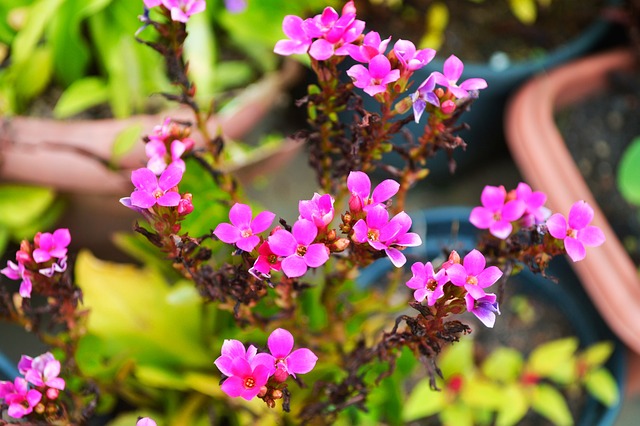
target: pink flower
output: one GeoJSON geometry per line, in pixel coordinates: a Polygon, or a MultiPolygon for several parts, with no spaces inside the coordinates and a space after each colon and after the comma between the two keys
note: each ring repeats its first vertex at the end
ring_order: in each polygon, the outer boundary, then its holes
{"type": "Polygon", "coordinates": [[[384,250],[391,261],[396,267],[402,267],[406,261],[405,257],[399,249],[392,246],[405,247],[419,246],[422,242],[418,234],[406,232],[410,229],[412,223],[410,217],[404,212],[400,212],[390,220],[387,210],[380,204],[369,209],[365,220],[361,219],[357,221],[353,228],[354,232],[353,238],[360,243],[368,242],[370,246],[377,250],[384,250]]]}
{"type": "Polygon", "coordinates": [[[334,199],[331,195],[327,194],[322,195],[315,193],[311,200],[301,200],[299,203],[299,207],[300,219],[306,219],[313,222],[319,229],[325,229],[334,218],[334,199]]]}
{"type": "Polygon", "coordinates": [[[148,8],[152,8],[157,6],[161,4],[162,2],[162,0],[143,0],[146,7],[148,8]]]}
{"type": "Polygon", "coordinates": [[[21,418],[31,413],[34,407],[39,403],[42,398],[42,394],[38,391],[34,389],[29,390],[27,381],[24,378],[16,377],[13,383],[4,381],[0,383],[0,399],[3,399],[8,406],[8,415],[13,418],[21,418]]]}
{"type": "Polygon", "coordinates": [[[26,380],[33,385],[37,387],[41,387],[45,386],[63,391],[65,387],[65,380],[59,377],[61,365],[50,352],[48,352],[32,359],[24,355],[19,364],[19,368],[24,375],[26,380]]]}
{"type": "Polygon", "coordinates": [[[364,29],[365,23],[356,19],[356,11],[352,0],[345,4],[342,10],[342,15],[340,15],[331,7],[325,8],[322,13],[304,21],[304,29],[307,34],[313,38],[317,38],[312,43],[309,49],[309,55],[316,60],[324,60],[328,59],[335,54],[342,55],[347,55],[348,53],[345,46],[354,41],[360,36],[364,29]]]}
{"type": "Polygon", "coordinates": [[[443,73],[437,72],[432,73],[436,79],[436,83],[449,89],[454,96],[459,99],[470,97],[469,91],[474,91],[486,88],[487,84],[485,80],[481,78],[474,78],[468,79],[458,85],[457,82],[460,78],[464,69],[464,66],[461,60],[454,55],[452,55],[444,62],[443,73]]]}
{"type": "Polygon", "coordinates": [[[260,212],[256,217],[252,219],[252,211],[250,206],[240,203],[236,203],[231,209],[229,215],[231,224],[227,223],[220,223],[212,233],[222,241],[228,244],[234,244],[243,251],[250,252],[260,243],[260,237],[256,235],[266,230],[272,223],[275,217],[274,213],[267,211],[260,212]]]}
{"type": "Polygon", "coordinates": [[[387,84],[397,81],[400,77],[400,70],[396,69],[391,70],[391,65],[388,58],[384,55],[380,54],[370,60],[367,67],[360,64],[353,65],[347,72],[347,75],[353,79],[355,86],[362,89],[371,96],[387,91],[387,84]]]}
{"type": "Polygon", "coordinates": [[[313,40],[305,31],[303,25],[303,19],[294,15],[288,15],[284,17],[283,24],[283,31],[289,39],[279,40],[274,47],[274,52],[280,55],[287,56],[293,54],[303,54],[307,52],[313,40]]]}
{"type": "Polygon", "coordinates": [[[381,40],[379,33],[374,31],[371,31],[365,35],[361,45],[348,44],[339,49],[340,51],[344,50],[355,60],[363,63],[367,63],[374,57],[380,54],[384,54],[391,39],[391,36],[385,40],[381,40]]]}
{"type": "Polygon", "coordinates": [[[349,202],[349,207],[352,213],[356,213],[364,210],[366,211],[376,205],[381,205],[395,195],[398,191],[400,187],[399,183],[391,179],[387,179],[378,184],[371,195],[371,182],[367,174],[359,171],[351,171],[347,179],[347,186],[351,194],[349,202]]]}
{"type": "Polygon", "coordinates": [[[258,249],[258,257],[253,266],[249,271],[253,275],[259,278],[265,277],[269,278],[271,270],[277,271],[281,270],[281,258],[273,252],[270,247],[268,241],[264,241],[258,249]],[[256,272],[260,273],[262,276],[257,275],[256,272]]]}
{"type": "Polygon", "coordinates": [[[15,263],[11,261],[7,261],[7,266],[0,271],[4,275],[13,280],[17,280],[21,279],[22,281],[20,285],[19,292],[20,296],[24,298],[30,298],[32,290],[31,272],[27,270],[22,262],[15,263]]]}
{"type": "Polygon", "coordinates": [[[449,280],[447,275],[445,269],[441,269],[435,274],[432,262],[421,263],[416,261],[411,268],[413,275],[406,284],[410,288],[415,289],[414,297],[417,302],[422,302],[426,297],[428,306],[433,306],[437,300],[444,295],[443,287],[449,280]]]}
{"type": "Polygon", "coordinates": [[[530,226],[536,223],[542,223],[550,216],[550,210],[544,207],[547,198],[546,194],[540,191],[533,191],[529,185],[521,181],[516,188],[516,198],[522,201],[525,206],[525,211],[521,220],[523,226],[530,226]]]}
{"type": "Polygon", "coordinates": [[[184,171],[176,166],[169,166],[161,175],[159,180],[153,172],[147,168],[141,168],[133,171],[131,177],[132,182],[136,188],[130,197],[131,206],[147,209],[157,204],[160,206],[176,206],[179,204],[181,197],[177,191],[173,190],[179,183],[182,178],[184,171]]]}
{"type": "Polygon", "coordinates": [[[33,258],[36,263],[41,263],[49,261],[52,258],[56,258],[61,259],[66,257],[67,253],[67,248],[71,240],[70,231],[66,228],[56,229],[53,233],[38,233],[34,238],[34,242],[37,247],[33,252],[33,258]]]}
{"type": "Polygon", "coordinates": [[[214,362],[216,366],[224,375],[229,377],[233,375],[233,361],[237,359],[242,359],[249,363],[252,367],[258,364],[271,365],[271,359],[269,354],[260,353],[259,355],[255,346],[251,345],[246,350],[243,343],[237,340],[231,339],[225,339],[221,349],[221,356],[217,358],[214,362]]]}
{"type": "Polygon", "coordinates": [[[512,222],[521,218],[525,210],[525,205],[523,201],[518,199],[506,201],[507,193],[503,186],[498,187],[487,185],[483,190],[481,196],[482,206],[476,207],[472,210],[469,219],[472,224],[480,229],[489,229],[490,233],[496,237],[502,239],[506,239],[511,233],[513,229],[512,222]]]}
{"type": "Polygon", "coordinates": [[[435,85],[435,78],[432,73],[428,78],[423,81],[416,91],[411,96],[413,107],[415,122],[418,123],[428,103],[429,103],[437,107],[441,105],[438,96],[434,93],[435,85]]]}
{"type": "Polygon", "coordinates": [[[422,68],[430,62],[435,57],[436,51],[429,48],[417,50],[414,44],[410,41],[400,39],[394,45],[393,51],[405,70],[414,71],[422,68]]]}
{"type": "Polygon", "coordinates": [[[206,7],[206,3],[205,0],[162,0],[162,4],[171,11],[171,20],[186,23],[190,16],[204,11],[206,7]]]}
{"type": "Polygon", "coordinates": [[[312,351],[306,348],[300,348],[293,351],[294,343],[294,338],[290,332],[282,328],[278,328],[271,333],[268,339],[268,347],[271,354],[270,362],[269,366],[270,370],[270,375],[274,375],[277,381],[284,382],[290,374],[295,378],[297,374],[304,374],[309,372],[314,368],[318,358],[312,351]]]}
{"type": "Polygon", "coordinates": [[[292,278],[299,277],[305,274],[309,266],[315,268],[324,264],[329,258],[329,252],[325,245],[320,243],[313,243],[318,233],[317,227],[311,221],[304,219],[300,219],[293,224],[292,233],[281,229],[272,234],[268,239],[269,245],[271,249],[276,255],[284,257],[281,264],[282,270],[287,277],[292,278]]]}
{"type": "Polygon", "coordinates": [[[170,157],[168,154],[165,142],[157,139],[152,139],[144,145],[146,154],[149,159],[147,163],[147,168],[154,172],[156,175],[160,175],[164,171],[168,165],[167,160],[168,156],[170,159],[170,163],[180,168],[184,171],[186,168],[185,162],[181,158],[181,157],[190,145],[179,140],[174,140],[170,145],[170,157]]]}
{"type": "Polygon", "coordinates": [[[495,294],[486,294],[483,296],[476,299],[471,293],[467,293],[465,296],[467,311],[472,313],[487,327],[491,328],[495,325],[496,315],[500,315],[498,304],[496,301],[497,298],[495,294]]]}
{"type": "Polygon", "coordinates": [[[494,284],[504,273],[496,266],[490,266],[485,269],[486,263],[486,259],[482,253],[475,249],[465,256],[462,264],[452,264],[446,269],[448,277],[453,284],[465,288],[472,296],[476,301],[486,295],[484,289],[494,284]]]}
{"type": "Polygon", "coordinates": [[[229,377],[225,379],[220,388],[228,395],[232,397],[241,397],[246,400],[250,400],[257,396],[260,392],[262,387],[266,384],[269,377],[269,368],[262,364],[251,365],[246,359],[238,358],[234,358],[229,368],[229,377]]]}
{"type": "Polygon", "coordinates": [[[586,255],[586,250],[585,246],[598,246],[604,243],[605,237],[602,231],[598,227],[589,225],[593,218],[594,214],[593,209],[584,201],[582,200],[575,203],[571,208],[567,219],[559,213],[552,215],[546,222],[549,232],[553,237],[564,241],[565,250],[571,259],[575,262],[583,259],[586,255]]]}
{"type": "Polygon", "coordinates": [[[144,418],[139,418],[136,424],[136,426],[157,426],[156,422],[152,419],[148,417],[142,417],[144,418]]]}

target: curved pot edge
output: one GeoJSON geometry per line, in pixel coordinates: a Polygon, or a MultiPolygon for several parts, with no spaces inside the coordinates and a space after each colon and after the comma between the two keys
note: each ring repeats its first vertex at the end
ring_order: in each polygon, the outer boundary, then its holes
{"type": "Polygon", "coordinates": [[[505,132],[507,143],[516,163],[526,179],[536,188],[547,193],[549,206],[554,210],[566,214],[575,201],[582,199],[594,207],[595,217],[592,223],[601,228],[606,235],[606,242],[600,247],[591,250],[584,260],[572,264],[596,307],[616,334],[636,353],[640,353],[640,277],[636,268],[603,215],[573,160],[554,122],[553,115],[554,111],[605,86],[607,72],[614,68],[631,68],[635,62],[632,54],[626,50],[616,50],[576,61],[529,81],[510,100],[505,119],[505,132]]]}

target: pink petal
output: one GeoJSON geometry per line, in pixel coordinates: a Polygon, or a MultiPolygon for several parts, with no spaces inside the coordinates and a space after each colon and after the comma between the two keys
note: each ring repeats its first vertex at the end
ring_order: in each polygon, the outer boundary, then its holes
{"type": "Polygon", "coordinates": [[[274,53],[284,56],[287,56],[293,54],[304,54],[307,52],[310,43],[303,43],[298,41],[290,40],[279,40],[275,45],[274,49],[274,53]]]}
{"type": "Polygon", "coordinates": [[[352,195],[357,195],[363,198],[368,198],[371,190],[371,182],[367,174],[363,172],[357,171],[351,171],[347,179],[347,186],[352,195]]]}
{"type": "Polygon", "coordinates": [[[250,229],[251,225],[252,217],[252,212],[251,207],[245,204],[237,203],[232,206],[229,213],[229,216],[231,223],[240,229],[250,229]]]}
{"type": "Polygon", "coordinates": [[[233,374],[231,370],[232,363],[234,358],[233,358],[229,356],[223,355],[219,357],[214,361],[214,365],[220,370],[220,372],[226,376],[232,376],[233,374]]]}
{"type": "Polygon", "coordinates": [[[503,220],[494,222],[489,229],[491,234],[498,238],[502,239],[506,239],[511,233],[513,229],[512,225],[510,222],[503,220]]]}
{"type": "Polygon", "coordinates": [[[414,299],[418,302],[422,302],[426,297],[428,292],[424,287],[416,290],[413,295],[414,295],[414,299]]]}
{"type": "Polygon", "coordinates": [[[231,371],[233,375],[245,378],[250,376],[252,372],[251,367],[247,360],[243,358],[236,358],[232,360],[231,371]]]}
{"type": "Polygon", "coordinates": [[[484,207],[476,207],[472,209],[470,214],[469,221],[475,226],[480,229],[488,229],[495,220],[494,217],[494,213],[490,210],[484,207]]]}
{"type": "Polygon", "coordinates": [[[478,285],[479,287],[484,288],[491,286],[495,283],[502,277],[503,273],[497,266],[490,266],[477,275],[478,285]]]}
{"type": "Polygon", "coordinates": [[[333,56],[334,50],[334,45],[326,40],[324,39],[316,39],[311,45],[309,49],[309,55],[313,58],[317,60],[324,60],[328,59],[333,56]]]}
{"type": "Polygon", "coordinates": [[[235,376],[231,376],[224,381],[221,386],[222,391],[226,393],[229,397],[237,397],[241,395],[244,391],[244,381],[242,378],[235,376]]]}
{"type": "Polygon", "coordinates": [[[47,261],[51,259],[51,256],[49,252],[45,250],[39,248],[34,250],[32,254],[33,258],[36,263],[42,263],[47,261]]]}
{"type": "Polygon", "coordinates": [[[521,218],[525,211],[526,207],[525,203],[520,200],[513,200],[506,202],[502,209],[502,219],[506,221],[512,222],[517,220],[521,218]]]}
{"type": "Polygon", "coordinates": [[[460,264],[457,263],[450,266],[446,271],[448,276],[450,280],[453,284],[458,286],[462,286],[466,285],[466,281],[468,274],[464,267],[460,264]]]}
{"type": "Polygon", "coordinates": [[[131,176],[131,180],[135,187],[140,190],[146,192],[151,192],[155,191],[158,187],[158,180],[155,174],[150,170],[146,168],[142,168],[132,171],[131,176]]]}
{"type": "Polygon", "coordinates": [[[263,211],[256,216],[253,220],[251,224],[251,230],[255,233],[260,233],[264,231],[270,227],[276,215],[269,211],[263,211]]]}
{"type": "Polygon", "coordinates": [[[154,196],[149,193],[142,190],[132,192],[130,197],[132,205],[141,208],[149,208],[155,205],[157,200],[154,196]]]}
{"type": "Polygon", "coordinates": [[[294,339],[292,334],[288,331],[282,328],[278,328],[273,331],[268,338],[267,344],[271,353],[275,358],[279,359],[283,359],[287,357],[291,352],[293,348],[294,344],[294,339]]]}
{"type": "Polygon", "coordinates": [[[252,235],[248,237],[241,238],[236,242],[236,246],[240,249],[246,252],[252,252],[255,247],[260,243],[260,239],[257,235],[252,235]]]}
{"type": "Polygon", "coordinates": [[[575,262],[582,260],[586,255],[586,250],[584,246],[581,242],[574,238],[570,237],[566,237],[564,240],[565,249],[570,258],[575,262]]]}
{"type": "Polygon", "coordinates": [[[232,225],[227,223],[220,223],[216,228],[213,233],[217,238],[224,242],[228,244],[233,244],[242,238],[240,230],[232,225]]]}
{"type": "Polygon", "coordinates": [[[19,293],[21,297],[26,298],[30,298],[32,290],[32,285],[31,280],[25,277],[21,283],[20,287],[19,288],[19,293]]]}
{"type": "Polygon", "coordinates": [[[181,197],[181,196],[178,192],[170,191],[159,197],[156,201],[158,205],[163,206],[169,207],[176,206],[180,203],[181,197]]]}
{"type": "Polygon", "coordinates": [[[294,237],[298,244],[306,246],[312,243],[316,237],[318,232],[316,225],[312,222],[308,220],[304,219],[300,219],[295,222],[292,228],[292,233],[294,237]]]}
{"type": "Polygon", "coordinates": [[[588,226],[578,231],[577,237],[582,243],[588,246],[598,246],[604,243],[605,239],[604,234],[601,229],[595,226],[588,226]]]}
{"type": "Polygon", "coordinates": [[[324,244],[319,243],[315,244],[308,246],[305,254],[304,259],[307,265],[314,268],[318,267],[326,263],[329,258],[328,251],[324,244]]]}
{"type": "Polygon", "coordinates": [[[290,373],[297,374],[304,374],[309,372],[315,367],[318,357],[310,350],[306,348],[301,348],[292,352],[287,358],[287,368],[290,373]]]}
{"type": "Polygon", "coordinates": [[[468,91],[473,90],[479,90],[484,89],[488,87],[486,80],[485,80],[481,78],[470,78],[461,83],[459,86],[461,88],[468,91]]]}
{"type": "Polygon", "coordinates": [[[372,78],[379,79],[381,80],[389,74],[391,70],[391,65],[388,59],[385,55],[380,54],[373,57],[369,63],[369,71],[372,78]]]}
{"type": "Polygon", "coordinates": [[[174,165],[169,165],[165,170],[160,176],[158,185],[164,192],[178,185],[182,178],[184,172],[181,168],[174,165]]]}
{"type": "MultiPolygon", "coordinates": [[[[354,85],[359,88],[365,88],[370,84],[371,80],[371,76],[368,69],[362,65],[356,64],[347,71],[347,75],[354,80],[354,85]]],[[[367,192],[368,197],[369,192],[367,192]]]]}
{"type": "Polygon", "coordinates": [[[394,244],[405,247],[413,247],[420,246],[422,243],[421,237],[415,233],[407,233],[395,239],[394,244]]]}
{"type": "Polygon", "coordinates": [[[66,247],[70,244],[71,240],[71,237],[69,229],[65,228],[61,228],[54,231],[53,236],[55,243],[57,247],[66,247]]]}
{"type": "Polygon", "coordinates": [[[282,270],[288,278],[294,278],[302,276],[306,273],[308,268],[307,264],[303,258],[297,255],[291,255],[283,260],[281,264],[282,270]]]}
{"type": "Polygon", "coordinates": [[[406,258],[402,253],[400,250],[391,247],[386,249],[385,252],[395,267],[399,268],[403,266],[406,262],[406,258]]]}
{"type": "Polygon", "coordinates": [[[354,232],[354,237],[356,241],[360,243],[363,243],[367,242],[368,238],[368,233],[369,229],[364,220],[360,219],[356,223],[353,228],[354,232]]]}
{"type": "Polygon", "coordinates": [[[387,209],[380,205],[374,205],[373,207],[367,210],[366,222],[369,228],[377,229],[381,229],[389,223],[389,215],[387,209]]]}
{"type": "Polygon", "coordinates": [[[570,228],[578,230],[583,228],[587,226],[593,220],[594,212],[592,208],[584,201],[577,201],[571,208],[568,217],[568,224],[570,228]]]}
{"type": "Polygon", "coordinates": [[[463,72],[464,66],[462,62],[459,58],[452,54],[447,60],[445,60],[443,68],[443,72],[446,77],[449,81],[454,83],[458,81],[463,72]]]}
{"type": "Polygon", "coordinates": [[[274,254],[281,256],[289,256],[295,253],[298,245],[295,238],[290,232],[283,230],[279,230],[275,232],[275,233],[268,237],[269,246],[274,254]]]}
{"type": "MultiPolygon", "coordinates": [[[[382,93],[386,91],[386,86],[382,85],[369,85],[363,88],[364,92],[371,96],[374,96],[380,93],[382,93]]],[[[358,87],[357,84],[356,87],[358,87]]]]}
{"type": "Polygon", "coordinates": [[[395,195],[396,195],[400,187],[399,183],[391,179],[387,179],[382,182],[376,186],[371,197],[374,203],[382,203],[388,200],[395,195]]]}
{"type": "Polygon", "coordinates": [[[46,381],[46,385],[49,387],[54,388],[60,390],[64,390],[65,388],[65,383],[64,379],[57,377],[46,381]]]}
{"type": "Polygon", "coordinates": [[[263,353],[259,353],[252,359],[251,364],[254,369],[258,365],[262,365],[266,367],[269,371],[269,375],[273,375],[276,369],[275,366],[276,358],[270,354],[262,352],[263,353]]]}
{"type": "Polygon", "coordinates": [[[565,218],[561,213],[556,213],[547,219],[546,224],[550,234],[555,238],[560,239],[565,239],[567,232],[567,223],[565,218]]]}
{"type": "Polygon", "coordinates": [[[483,190],[481,194],[481,202],[483,206],[492,211],[500,211],[504,204],[506,196],[506,190],[501,186],[499,187],[487,185],[483,190]]]}
{"type": "Polygon", "coordinates": [[[475,299],[479,299],[485,296],[486,294],[483,288],[479,286],[467,284],[464,287],[467,291],[469,295],[475,299]]]}
{"type": "Polygon", "coordinates": [[[486,264],[486,260],[483,254],[476,249],[474,249],[466,255],[463,260],[463,265],[468,275],[476,276],[484,270],[486,264]]]}
{"type": "Polygon", "coordinates": [[[303,29],[303,19],[297,16],[293,15],[288,15],[284,17],[282,27],[284,34],[288,37],[293,40],[304,40],[308,38],[308,37],[303,29]]]}

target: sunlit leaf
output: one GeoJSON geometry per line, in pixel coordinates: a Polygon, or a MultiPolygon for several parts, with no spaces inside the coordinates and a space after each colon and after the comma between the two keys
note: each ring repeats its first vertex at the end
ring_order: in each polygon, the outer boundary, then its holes
{"type": "Polygon", "coordinates": [[[35,221],[37,217],[41,216],[51,205],[55,197],[55,192],[50,188],[22,185],[0,185],[0,224],[9,228],[19,228],[24,227],[35,221]]]}
{"type": "Polygon", "coordinates": [[[578,339],[574,337],[558,339],[540,345],[533,350],[528,359],[526,369],[542,377],[549,377],[555,375],[563,376],[567,374],[566,370],[571,366],[576,351],[578,347],[578,339]]]}
{"type": "Polygon", "coordinates": [[[425,378],[418,382],[411,392],[403,407],[402,418],[406,421],[412,421],[439,413],[445,407],[446,401],[445,396],[443,392],[435,391],[430,388],[429,379],[425,378]]]}
{"type": "Polygon", "coordinates": [[[636,205],[640,205],[640,137],[633,140],[625,150],[620,161],[617,177],[617,181],[618,187],[623,196],[630,202],[636,205]]]}
{"type": "Polygon", "coordinates": [[[537,15],[537,9],[536,0],[509,0],[509,4],[512,12],[520,22],[530,25],[536,21],[537,15]]]}
{"type": "Polygon", "coordinates": [[[120,158],[130,152],[141,140],[141,136],[143,128],[142,124],[133,124],[128,126],[117,134],[114,141],[112,149],[112,154],[111,163],[117,163],[120,158]]]}
{"type": "Polygon", "coordinates": [[[443,426],[473,426],[474,422],[474,414],[471,408],[462,404],[458,403],[453,405],[447,406],[447,408],[440,413],[440,419],[442,420],[443,426]]]}
{"type": "Polygon", "coordinates": [[[517,424],[526,414],[529,409],[529,400],[523,388],[517,384],[512,384],[502,388],[501,396],[499,402],[499,406],[497,407],[496,426],[509,426],[517,424]]]}
{"type": "Polygon", "coordinates": [[[617,403],[620,397],[619,393],[619,389],[615,379],[611,373],[603,367],[595,370],[588,372],[584,380],[586,388],[591,395],[606,406],[611,406],[617,403]]]}
{"type": "Polygon", "coordinates": [[[599,366],[603,365],[609,358],[613,352],[615,348],[612,342],[604,341],[606,342],[599,342],[590,346],[583,351],[582,352],[580,357],[589,367],[599,366]]]}
{"type": "Polygon", "coordinates": [[[539,384],[535,386],[532,394],[531,405],[534,410],[551,421],[558,426],[572,426],[574,422],[566,401],[563,395],[556,389],[550,385],[546,384],[539,384]]]}
{"type": "Polygon", "coordinates": [[[515,381],[521,374],[524,362],[522,354],[513,348],[502,347],[493,351],[484,361],[481,368],[483,373],[488,377],[492,379],[507,383],[515,381]]]}
{"type": "Polygon", "coordinates": [[[66,118],[77,114],[89,108],[105,103],[109,97],[109,90],[107,85],[103,79],[98,77],[86,77],[73,83],[63,92],[55,106],[53,112],[54,117],[59,118],[66,118]]]}

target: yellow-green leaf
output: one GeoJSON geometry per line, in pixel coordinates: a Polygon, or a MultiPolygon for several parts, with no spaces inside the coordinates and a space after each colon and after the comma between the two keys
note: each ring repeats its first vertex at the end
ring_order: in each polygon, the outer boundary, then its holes
{"type": "Polygon", "coordinates": [[[521,353],[513,348],[502,347],[495,350],[486,358],[481,367],[483,373],[490,378],[505,383],[513,382],[519,377],[522,371],[524,360],[521,353]]]}
{"type": "Polygon", "coordinates": [[[607,342],[599,342],[590,346],[583,351],[580,358],[590,367],[600,366],[604,364],[609,358],[613,352],[614,348],[614,344],[611,342],[605,341],[607,342]]]}
{"type": "Polygon", "coordinates": [[[615,379],[609,371],[604,368],[600,368],[588,373],[585,378],[585,387],[592,396],[607,406],[611,406],[617,403],[619,399],[619,389],[615,379]]]}
{"type": "Polygon", "coordinates": [[[117,134],[113,144],[111,162],[115,164],[119,161],[120,158],[130,152],[140,141],[143,126],[140,124],[132,124],[117,134]]]}
{"type": "Polygon", "coordinates": [[[406,421],[411,421],[430,416],[440,412],[445,406],[446,401],[443,391],[435,391],[430,388],[429,379],[425,378],[416,384],[409,396],[403,407],[402,418],[406,421]]]}
{"type": "Polygon", "coordinates": [[[532,394],[531,405],[534,410],[551,421],[557,426],[570,426],[574,424],[573,418],[563,395],[556,389],[550,385],[546,384],[538,384],[534,389],[532,394]]]}
{"type": "Polygon", "coordinates": [[[50,188],[22,185],[0,185],[0,225],[13,229],[24,227],[28,225],[34,221],[48,209],[54,200],[55,196],[55,192],[50,188]]]}
{"type": "Polygon", "coordinates": [[[98,77],[86,77],[73,83],[63,92],[55,106],[53,112],[54,117],[59,119],[73,116],[82,112],[87,109],[107,102],[109,95],[109,88],[105,81],[98,77]]]}
{"type": "Polygon", "coordinates": [[[517,384],[511,384],[503,388],[499,406],[497,409],[496,426],[509,426],[517,424],[525,415],[529,409],[529,401],[527,395],[522,387],[517,384]]]}
{"type": "Polygon", "coordinates": [[[578,339],[574,337],[559,339],[542,344],[532,351],[527,362],[527,370],[532,372],[542,377],[548,377],[556,373],[560,370],[567,367],[567,363],[572,360],[578,347],[578,339]]]}
{"type": "Polygon", "coordinates": [[[531,25],[536,21],[537,15],[537,11],[536,0],[509,0],[509,4],[512,12],[520,22],[524,24],[531,25]]]}

